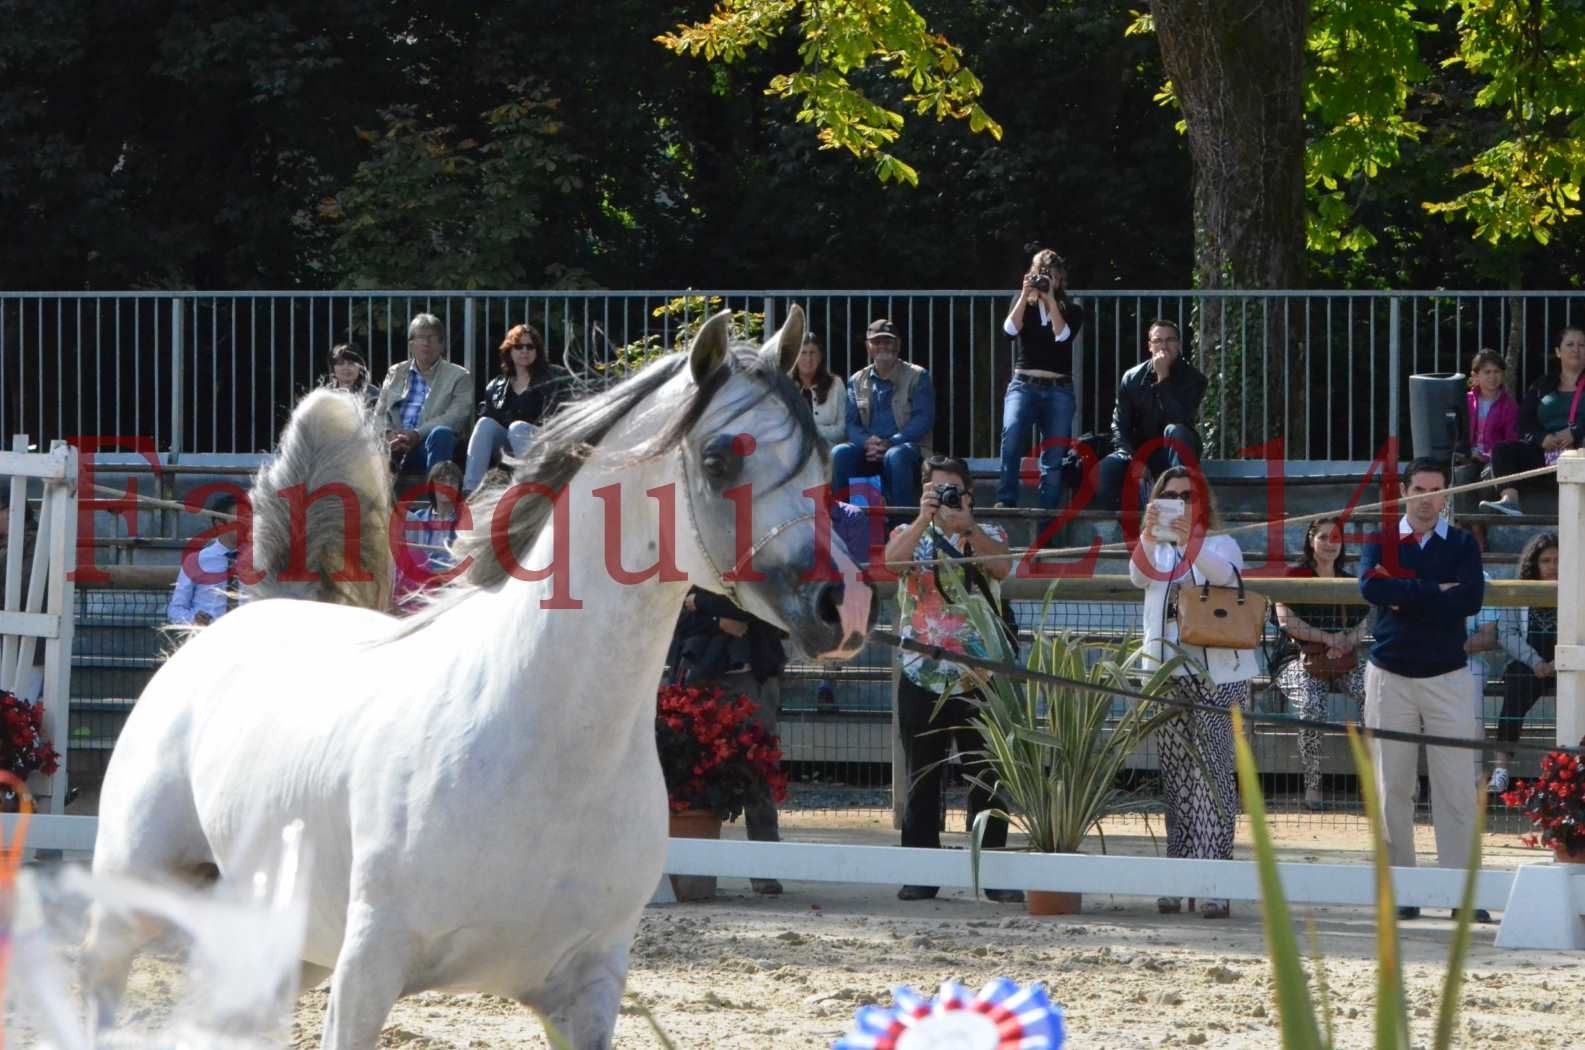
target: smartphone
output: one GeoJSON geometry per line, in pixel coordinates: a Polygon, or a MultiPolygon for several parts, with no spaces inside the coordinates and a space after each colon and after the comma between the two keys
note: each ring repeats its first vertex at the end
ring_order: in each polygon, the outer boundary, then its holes
{"type": "Polygon", "coordinates": [[[1159,541],[1173,543],[1177,541],[1177,535],[1168,527],[1185,513],[1185,502],[1180,499],[1162,498],[1152,501],[1152,505],[1157,509],[1157,520],[1152,532],[1153,538],[1159,541]]]}

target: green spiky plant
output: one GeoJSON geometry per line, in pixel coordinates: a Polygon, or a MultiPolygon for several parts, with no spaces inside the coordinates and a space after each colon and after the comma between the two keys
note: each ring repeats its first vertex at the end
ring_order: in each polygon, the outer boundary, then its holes
{"type": "MultiPolygon", "coordinates": [[[[1083,682],[1084,686],[1038,681],[1015,681],[1003,675],[979,675],[971,725],[978,733],[981,746],[963,753],[967,780],[991,794],[1001,806],[980,812],[970,834],[971,866],[977,893],[984,822],[993,817],[1003,818],[1026,835],[1031,851],[1075,853],[1093,830],[1105,848],[1102,821],[1111,816],[1155,809],[1159,803],[1117,785],[1130,757],[1177,712],[1159,704],[1131,704],[1121,716],[1113,718],[1114,689],[1140,689],[1153,694],[1164,691],[1182,660],[1175,658],[1149,673],[1141,669],[1142,653],[1132,640],[1115,643],[1086,642],[1068,633],[1037,631],[1025,664],[1031,670],[1083,682]]],[[[940,585],[953,613],[967,617],[995,660],[1013,660],[999,615],[981,595],[966,590],[960,573],[952,565],[938,565],[940,585]]],[[[1047,592],[1040,623],[1049,623],[1053,593],[1047,592]]]]}
{"type": "MultiPolygon", "coordinates": [[[[1233,710],[1236,762],[1241,795],[1249,818],[1261,892],[1262,917],[1272,961],[1283,1050],[1330,1050],[1335,1044],[1324,978],[1318,982],[1319,1015],[1304,971],[1290,911],[1282,889],[1253,753],[1244,735],[1241,714],[1233,710]]],[[[1390,869],[1382,831],[1382,809],[1372,767],[1360,736],[1350,728],[1350,743],[1372,832],[1376,891],[1378,978],[1377,982],[1375,1050],[1411,1050],[1390,869]]],[[[1473,915],[1478,869],[1474,864],[1467,870],[1436,1023],[1434,1050],[1448,1050],[1452,1041],[1473,915]]],[[[1483,798],[1476,808],[1471,857],[1478,857],[1486,811],[1483,798]]],[[[1316,951],[1316,969],[1319,977],[1320,957],[1316,951]]]]}

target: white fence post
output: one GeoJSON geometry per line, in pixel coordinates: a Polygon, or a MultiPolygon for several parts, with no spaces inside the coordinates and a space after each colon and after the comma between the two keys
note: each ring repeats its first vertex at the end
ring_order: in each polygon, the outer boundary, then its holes
{"type": "MultiPolygon", "coordinates": [[[[57,621],[55,637],[45,642],[44,686],[43,693],[49,736],[60,757],[57,771],[50,779],[50,799],[48,813],[63,815],[68,788],[68,757],[70,738],[70,684],[74,627],[74,584],[72,578],[77,550],[78,449],[57,441],[52,451],[66,455],[66,477],[59,482],[46,482],[44,492],[52,527],[49,537],[48,611],[57,621]]],[[[42,544],[47,538],[41,535],[38,541],[42,544]]]]}
{"type": "Polygon", "coordinates": [[[47,737],[60,755],[59,768],[48,780],[48,803],[42,813],[61,815],[65,805],[69,741],[71,649],[73,630],[74,585],[71,576],[76,553],[78,450],[57,440],[48,453],[29,453],[23,436],[14,451],[0,452],[0,474],[13,478],[12,520],[19,523],[11,531],[6,552],[6,583],[0,629],[6,640],[0,650],[0,687],[32,700],[35,694],[44,707],[47,737]],[[21,584],[26,545],[19,517],[29,479],[40,479],[43,497],[24,594],[21,584]],[[34,678],[36,646],[43,645],[43,679],[34,678]]]}
{"type": "Polygon", "coordinates": [[[1557,681],[1556,743],[1565,746],[1577,746],[1585,732],[1585,450],[1569,450],[1558,460],[1559,512],[1559,549],[1558,634],[1556,655],[1557,681]]]}

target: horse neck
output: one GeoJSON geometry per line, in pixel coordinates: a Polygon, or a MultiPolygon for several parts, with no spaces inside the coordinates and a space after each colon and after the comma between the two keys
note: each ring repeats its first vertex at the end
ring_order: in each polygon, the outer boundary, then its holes
{"type": "MultiPolygon", "coordinates": [[[[557,560],[567,571],[544,580],[508,579],[490,604],[505,606],[492,612],[515,631],[534,630],[534,649],[557,668],[556,675],[585,704],[637,705],[646,719],[653,715],[653,686],[658,683],[688,583],[650,579],[635,583],[620,582],[608,566],[613,563],[628,571],[639,571],[656,561],[660,523],[659,504],[647,495],[649,490],[676,480],[677,547],[688,541],[683,486],[667,467],[676,461],[670,456],[622,468],[601,467],[597,458],[580,470],[568,487],[566,527],[558,529],[554,518],[548,522],[519,563],[533,572],[557,560]],[[617,551],[606,551],[608,522],[621,509],[617,551]],[[618,499],[596,497],[594,491],[617,484],[618,499]]],[[[532,676],[543,679],[545,664],[537,661],[532,676]]]]}

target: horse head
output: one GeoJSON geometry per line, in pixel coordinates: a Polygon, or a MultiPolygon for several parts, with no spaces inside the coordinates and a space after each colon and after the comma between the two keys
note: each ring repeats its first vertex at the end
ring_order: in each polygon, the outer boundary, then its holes
{"type": "Polygon", "coordinates": [[[707,588],[725,594],[747,612],[784,628],[806,654],[849,659],[861,648],[874,609],[873,594],[842,542],[832,535],[823,502],[829,478],[829,460],[815,430],[811,411],[788,377],[806,329],[801,309],[794,305],[781,328],[758,349],[731,341],[729,311],[719,313],[704,323],[688,350],[688,371],[705,407],[679,447],[686,509],[679,525],[697,540],[692,545],[684,535],[677,544],[680,558],[689,557],[688,576],[707,588]]]}

